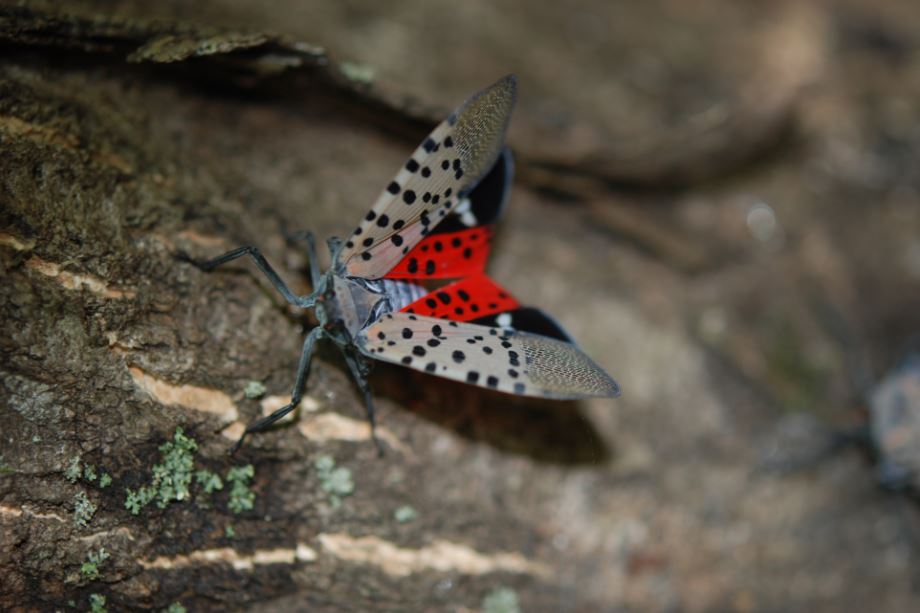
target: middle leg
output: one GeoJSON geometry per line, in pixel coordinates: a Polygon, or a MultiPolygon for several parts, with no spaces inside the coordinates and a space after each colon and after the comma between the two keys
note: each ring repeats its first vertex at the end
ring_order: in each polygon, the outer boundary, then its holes
{"type": "Polygon", "coordinates": [[[298,374],[292,392],[291,402],[247,427],[243,434],[231,450],[231,454],[235,453],[243,443],[246,436],[250,434],[264,430],[294,410],[301,401],[309,370],[312,354],[316,340],[322,337],[323,332],[321,327],[314,327],[305,339],[298,367],[298,374]]]}

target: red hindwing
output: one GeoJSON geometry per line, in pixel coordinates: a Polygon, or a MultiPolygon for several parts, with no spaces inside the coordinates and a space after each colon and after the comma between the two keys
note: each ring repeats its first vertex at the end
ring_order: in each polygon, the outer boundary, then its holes
{"type": "Polygon", "coordinates": [[[444,279],[469,277],[481,274],[484,269],[489,252],[493,232],[490,226],[480,226],[453,232],[432,234],[421,241],[393,268],[384,276],[394,279],[444,279]]]}
{"type": "Polygon", "coordinates": [[[520,306],[514,297],[484,274],[477,275],[452,283],[430,293],[403,308],[403,312],[462,322],[474,320],[486,316],[512,310],[520,306]]]}

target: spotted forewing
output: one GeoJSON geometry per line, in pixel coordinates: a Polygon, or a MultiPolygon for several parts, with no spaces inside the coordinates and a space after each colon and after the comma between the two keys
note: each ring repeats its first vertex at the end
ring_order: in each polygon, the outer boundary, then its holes
{"type": "Polygon", "coordinates": [[[384,276],[427,234],[459,205],[483,176],[492,168],[501,152],[516,93],[516,78],[509,75],[471,98],[453,113],[427,137],[380,195],[373,206],[348,239],[338,258],[349,276],[376,279],[384,276]]]}
{"type": "Polygon", "coordinates": [[[616,396],[619,392],[616,382],[573,344],[525,332],[402,313],[392,313],[385,316],[362,331],[356,342],[361,351],[372,358],[406,366],[431,374],[512,394],[560,399],[574,399],[592,396],[616,396]]]}

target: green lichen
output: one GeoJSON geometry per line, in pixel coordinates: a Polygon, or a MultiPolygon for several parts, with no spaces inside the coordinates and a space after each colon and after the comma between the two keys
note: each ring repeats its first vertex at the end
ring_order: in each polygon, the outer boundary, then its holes
{"type": "Polygon", "coordinates": [[[86,528],[94,515],[97,509],[96,505],[91,502],[82,490],[76,494],[74,501],[74,522],[77,527],[86,528]]]}
{"type": "Polygon", "coordinates": [[[405,505],[398,508],[394,511],[394,519],[400,523],[407,523],[416,519],[418,515],[417,511],[412,507],[408,505],[405,505]]]}
{"type": "Polygon", "coordinates": [[[339,508],[341,505],[341,499],[352,494],[354,490],[354,485],[351,472],[348,468],[342,467],[336,467],[334,459],[329,456],[325,455],[320,457],[314,462],[314,466],[318,473],[320,480],[321,489],[328,495],[329,501],[333,508],[339,508]]]}
{"type": "Polygon", "coordinates": [[[99,594],[94,593],[89,596],[90,608],[91,613],[106,613],[107,609],[105,607],[106,602],[106,598],[99,594]]]}
{"type": "Polygon", "coordinates": [[[352,82],[363,85],[368,85],[372,84],[376,75],[376,69],[371,65],[348,61],[344,61],[340,63],[339,68],[343,75],[352,82]]]}
{"type": "Polygon", "coordinates": [[[235,530],[232,525],[233,524],[228,524],[225,528],[225,537],[229,539],[234,539],[236,536],[235,530]]]}
{"type": "Polygon", "coordinates": [[[173,440],[165,442],[159,449],[161,454],[162,462],[153,466],[153,479],[151,484],[140,488],[136,491],[127,488],[125,506],[132,514],[137,515],[141,508],[156,500],[158,508],[165,508],[170,502],[188,500],[191,496],[189,488],[193,477],[194,453],[198,447],[194,440],[184,435],[183,428],[177,427],[173,440]]]}
{"type": "Polygon", "coordinates": [[[266,393],[267,389],[263,383],[254,380],[248,382],[245,387],[243,392],[245,397],[250,400],[260,398],[266,393]]]}
{"type": "Polygon", "coordinates": [[[13,473],[14,469],[3,461],[3,457],[0,455],[0,475],[13,473]]]}
{"type": "Polygon", "coordinates": [[[81,462],[79,456],[72,458],[69,462],[63,473],[65,478],[72,483],[76,483],[82,473],[81,462]]]}
{"type": "Polygon", "coordinates": [[[173,602],[175,603],[170,604],[168,608],[164,610],[167,613],[186,613],[186,608],[182,604],[178,602],[173,602]]]}
{"type": "Polygon", "coordinates": [[[488,594],[484,599],[482,605],[482,613],[520,613],[521,609],[517,595],[515,591],[508,588],[497,588],[488,594]]]}
{"type": "Polygon", "coordinates": [[[195,479],[197,484],[202,487],[205,494],[210,494],[215,491],[223,489],[223,483],[221,479],[217,474],[205,469],[195,472],[195,479]]]}
{"type": "Polygon", "coordinates": [[[102,472],[98,486],[103,489],[112,483],[112,477],[108,473],[102,472]]]}
{"type": "Polygon", "coordinates": [[[226,481],[231,484],[230,495],[230,499],[228,503],[228,507],[233,513],[238,514],[252,509],[254,505],[255,494],[249,489],[249,484],[254,474],[254,469],[252,465],[248,465],[241,467],[235,467],[230,469],[226,476],[226,481]]]}
{"type": "Polygon", "coordinates": [[[126,493],[125,508],[130,511],[132,515],[138,515],[141,509],[152,501],[155,497],[155,489],[146,486],[141,488],[136,492],[130,489],[126,488],[126,493]]]}
{"type": "Polygon", "coordinates": [[[97,475],[94,466],[90,464],[86,464],[83,468],[83,478],[87,481],[92,482],[97,479],[97,475]]]}
{"type": "Polygon", "coordinates": [[[316,459],[314,463],[315,469],[322,474],[330,472],[335,466],[335,462],[333,458],[327,455],[323,455],[316,459]]]}
{"type": "Polygon", "coordinates": [[[100,576],[99,567],[102,563],[110,557],[104,548],[100,548],[97,552],[90,552],[87,557],[87,561],[81,565],[81,572],[86,579],[90,581],[96,580],[100,576]]]}

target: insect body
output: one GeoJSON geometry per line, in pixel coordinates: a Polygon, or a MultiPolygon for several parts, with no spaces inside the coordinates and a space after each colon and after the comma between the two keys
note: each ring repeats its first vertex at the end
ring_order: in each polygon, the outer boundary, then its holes
{"type": "Polygon", "coordinates": [[[303,296],[294,295],[255,247],[242,247],[197,266],[207,269],[248,254],[290,304],[314,310],[319,324],[306,336],[290,403],[248,427],[244,435],[264,429],[294,409],[301,399],[314,344],[322,337],[333,341],[342,351],[355,380],[365,396],[368,417],[373,427],[374,409],[367,378],[372,360],[392,362],[431,374],[513,394],[561,399],[619,395],[618,384],[574,345],[570,337],[549,317],[536,309],[524,307],[483,272],[494,224],[507,200],[512,173],[511,155],[504,147],[504,136],[515,100],[516,79],[509,75],[471,98],[439,125],[420,145],[345,242],[332,237],[328,242],[333,264],[325,274],[319,270],[312,235],[306,234],[314,292],[303,296]]]}

